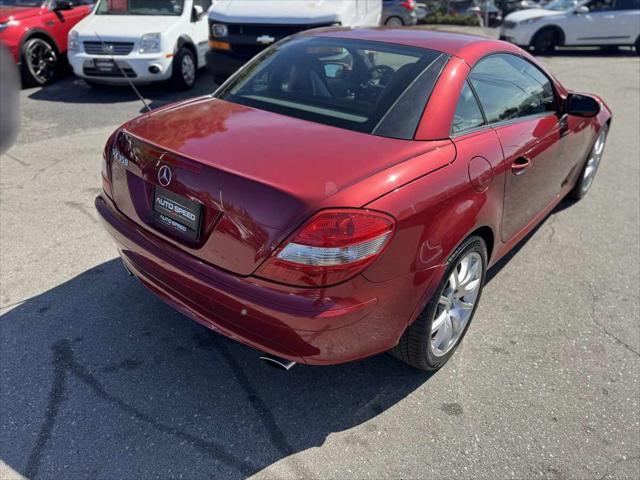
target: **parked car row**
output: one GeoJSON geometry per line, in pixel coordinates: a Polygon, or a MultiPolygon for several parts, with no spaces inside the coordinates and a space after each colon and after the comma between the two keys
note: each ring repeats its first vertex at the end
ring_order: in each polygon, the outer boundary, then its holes
{"type": "MultiPolygon", "coordinates": [[[[395,27],[415,24],[420,16],[426,15],[426,7],[411,0],[337,0],[312,4],[307,2],[244,0],[101,0],[92,0],[0,0],[0,42],[7,45],[20,69],[26,85],[43,85],[55,79],[62,58],[66,55],[75,74],[91,84],[116,84],[170,81],[178,88],[187,89],[194,85],[197,70],[206,67],[217,82],[224,81],[247,61],[270,45],[295,33],[314,28],[334,26],[357,27],[383,25],[395,27]]],[[[530,2],[521,0],[520,10],[507,15],[501,27],[500,38],[543,54],[563,45],[633,45],[640,51],[640,0],[554,0],[543,8],[531,8],[530,2]]],[[[456,3],[458,7],[486,19],[490,26],[501,21],[500,10],[491,1],[481,3],[482,7],[456,3]]]]}
{"type": "Polygon", "coordinates": [[[547,53],[560,46],[635,46],[636,52],[640,54],[640,0],[588,0],[577,3],[573,0],[555,0],[542,8],[517,11],[507,16],[501,27],[500,38],[524,47],[532,47],[536,53],[547,53]]]}

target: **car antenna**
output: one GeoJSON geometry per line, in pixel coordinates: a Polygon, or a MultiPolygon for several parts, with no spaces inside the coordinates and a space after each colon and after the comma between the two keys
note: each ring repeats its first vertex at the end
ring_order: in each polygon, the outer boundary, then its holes
{"type": "MultiPolygon", "coordinates": [[[[111,59],[116,66],[119,70],[122,75],[124,76],[131,87],[144,106],[147,112],[151,112],[151,109],[143,97],[133,83],[124,70],[117,62],[111,49],[110,54],[111,59]]],[[[94,31],[95,34],[101,44],[103,52],[108,52],[109,50],[99,34],[94,31]]]]}

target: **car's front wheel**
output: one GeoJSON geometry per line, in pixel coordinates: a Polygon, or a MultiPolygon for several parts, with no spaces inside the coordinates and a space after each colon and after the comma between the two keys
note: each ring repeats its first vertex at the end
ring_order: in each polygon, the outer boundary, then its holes
{"type": "Polygon", "coordinates": [[[602,128],[596,139],[582,170],[580,176],[571,192],[570,191],[569,197],[575,200],[579,200],[585,196],[593,183],[603,155],[608,131],[608,126],[605,124],[602,128]]]}
{"type": "Polygon", "coordinates": [[[487,250],[484,240],[477,236],[472,236],[462,243],[449,259],[446,272],[435,294],[415,321],[410,325],[401,338],[399,343],[391,352],[394,356],[416,368],[424,370],[435,370],[443,366],[453,354],[464,337],[476,310],[486,278],[487,250]]]}
{"type": "Polygon", "coordinates": [[[189,48],[183,47],[178,50],[178,51],[173,60],[173,70],[172,81],[174,85],[180,89],[189,89],[194,86],[196,78],[197,65],[195,56],[189,48]]]}
{"type": "Polygon", "coordinates": [[[22,51],[21,72],[24,83],[29,86],[42,86],[52,81],[56,78],[58,71],[58,55],[53,45],[48,41],[42,38],[31,38],[25,42],[22,51]]]}
{"type": "Polygon", "coordinates": [[[536,54],[545,54],[552,53],[559,44],[559,36],[557,31],[550,28],[546,28],[541,30],[535,34],[532,40],[531,45],[533,49],[536,54]]]}

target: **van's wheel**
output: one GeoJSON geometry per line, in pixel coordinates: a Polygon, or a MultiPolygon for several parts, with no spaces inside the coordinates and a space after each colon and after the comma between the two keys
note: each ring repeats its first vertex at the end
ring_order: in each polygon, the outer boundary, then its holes
{"type": "Polygon", "coordinates": [[[479,236],[472,236],[462,243],[450,257],[444,277],[434,295],[413,324],[409,326],[401,338],[399,344],[390,351],[395,357],[416,368],[423,370],[435,370],[443,366],[455,352],[466,332],[474,315],[485,283],[487,260],[487,249],[484,241],[479,236]]]}
{"type": "Polygon", "coordinates": [[[592,184],[595,177],[602,158],[608,132],[608,126],[605,124],[602,128],[589,154],[579,177],[574,187],[570,192],[568,196],[574,200],[580,200],[586,195],[592,184]]]}
{"type": "Polygon", "coordinates": [[[194,86],[196,78],[197,65],[195,56],[189,48],[181,47],[175,56],[173,62],[173,68],[172,81],[175,86],[180,89],[189,89],[194,86]]]}
{"type": "Polygon", "coordinates": [[[639,36],[635,43],[635,49],[636,55],[640,55],[640,38],[639,36]]]}
{"type": "Polygon", "coordinates": [[[401,18],[396,16],[391,16],[393,17],[389,17],[385,22],[386,27],[387,26],[394,27],[399,27],[404,26],[404,22],[401,18]]]}
{"type": "Polygon", "coordinates": [[[21,73],[23,81],[27,86],[42,86],[55,80],[58,73],[59,64],[58,55],[54,46],[48,41],[42,38],[37,37],[29,39],[25,42],[22,49],[21,64],[21,73]]]}
{"type": "Polygon", "coordinates": [[[534,53],[539,54],[544,54],[553,52],[559,43],[559,38],[557,31],[552,29],[547,28],[539,31],[534,36],[532,40],[531,45],[533,47],[534,53]]]}

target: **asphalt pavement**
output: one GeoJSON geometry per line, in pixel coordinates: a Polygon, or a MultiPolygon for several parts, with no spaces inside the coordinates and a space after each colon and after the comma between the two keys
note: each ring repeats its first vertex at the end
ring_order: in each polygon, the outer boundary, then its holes
{"type": "MultiPolygon", "coordinates": [[[[613,109],[613,123],[600,171],[586,199],[574,204],[562,203],[532,235],[492,270],[478,312],[460,349],[445,367],[433,375],[415,371],[387,355],[334,367],[297,366],[286,374],[259,363],[257,352],[205,329],[163,304],[123,270],[110,239],[100,226],[92,201],[100,189],[100,157],[106,138],[119,124],[141,112],[143,106],[127,88],[93,88],[70,76],[51,86],[21,91],[22,127],[17,143],[0,161],[0,478],[64,479],[239,478],[395,478],[638,479],[640,465],[640,59],[629,52],[605,53],[597,51],[566,51],[541,59],[567,87],[600,94],[613,109]]],[[[161,85],[140,89],[154,108],[174,100],[212,91],[215,84],[202,72],[195,91],[180,95],[161,85]]]]}

